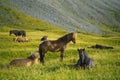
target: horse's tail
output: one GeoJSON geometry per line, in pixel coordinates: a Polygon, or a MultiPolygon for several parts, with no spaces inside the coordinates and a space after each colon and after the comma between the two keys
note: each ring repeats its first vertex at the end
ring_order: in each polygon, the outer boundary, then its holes
{"type": "Polygon", "coordinates": [[[40,58],[40,62],[44,63],[43,56],[42,48],[40,44],[39,46],[39,50],[40,58]]]}

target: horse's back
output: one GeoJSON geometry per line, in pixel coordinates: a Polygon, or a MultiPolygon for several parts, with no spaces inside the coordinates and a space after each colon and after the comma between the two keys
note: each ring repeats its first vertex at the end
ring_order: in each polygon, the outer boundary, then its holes
{"type": "Polygon", "coordinates": [[[58,42],[56,41],[58,40],[46,40],[48,41],[43,41],[45,42],[41,43],[39,48],[40,48],[46,52],[46,51],[57,52],[63,49],[64,47],[64,45],[58,42]]]}
{"type": "Polygon", "coordinates": [[[32,61],[29,59],[22,58],[18,58],[13,60],[8,64],[11,66],[23,66],[28,65],[26,64],[32,61]]]}
{"type": "Polygon", "coordinates": [[[26,37],[26,32],[23,30],[10,30],[10,35],[13,34],[17,35],[15,36],[20,36],[21,35],[25,37],[26,37]]]}

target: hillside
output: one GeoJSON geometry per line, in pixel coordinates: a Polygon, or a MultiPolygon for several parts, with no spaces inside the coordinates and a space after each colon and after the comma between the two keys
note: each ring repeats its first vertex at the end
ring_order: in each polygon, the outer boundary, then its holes
{"type": "Polygon", "coordinates": [[[60,27],[69,31],[85,32],[89,32],[99,34],[107,32],[108,33],[112,31],[116,32],[120,32],[120,0],[10,0],[12,5],[13,4],[17,6],[17,8],[18,8],[25,13],[32,15],[32,16],[42,20],[44,20],[51,23],[56,25],[60,27]]]}
{"type": "Polygon", "coordinates": [[[0,31],[9,31],[11,29],[17,29],[32,30],[43,31],[47,31],[49,30],[54,31],[58,29],[61,30],[65,31],[64,30],[56,26],[42,20],[37,20],[39,19],[34,18],[31,16],[23,13],[18,10],[12,9],[12,8],[9,3],[9,2],[2,0],[0,2],[0,31]]]}
{"type": "MultiPolygon", "coordinates": [[[[73,44],[72,42],[69,43],[67,48],[64,54],[64,58],[63,62],[60,62],[59,59],[60,53],[58,52],[47,52],[45,59],[45,63],[44,67],[41,63],[38,63],[38,65],[34,65],[29,67],[17,67],[7,68],[7,66],[11,60],[15,59],[16,58],[27,58],[32,53],[36,51],[38,51],[38,47],[41,42],[42,44],[42,41],[40,41],[40,38],[47,35],[49,40],[55,40],[69,32],[49,23],[32,17],[19,11],[19,9],[15,9],[14,5],[9,3],[9,0],[0,0],[0,80],[119,80],[120,78],[120,34],[113,34],[106,37],[102,37],[97,35],[85,34],[78,34],[76,40],[77,44],[73,44]],[[97,65],[97,66],[89,70],[87,69],[79,69],[77,70],[75,66],[76,63],[79,58],[77,50],[79,48],[85,48],[89,56],[94,60],[97,65]],[[22,29],[26,31],[27,35],[27,38],[31,41],[27,42],[14,42],[13,39],[16,36],[14,35],[9,36],[9,30],[13,30],[11,29],[22,29]],[[89,46],[95,45],[96,43],[108,46],[112,46],[115,48],[108,50],[94,49],[86,48],[89,46]]],[[[27,1],[25,0],[17,0],[20,1],[27,1]]],[[[35,0],[38,1],[40,0],[35,0]]]]}

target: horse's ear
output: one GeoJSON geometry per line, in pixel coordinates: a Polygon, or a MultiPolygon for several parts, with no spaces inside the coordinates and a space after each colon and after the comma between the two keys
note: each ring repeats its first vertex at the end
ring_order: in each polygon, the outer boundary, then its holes
{"type": "Polygon", "coordinates": [[[81,50],[79,49],[78,47],[77,51],[81,50]]]}
{"type": "Polygon", "coordinates": [[[29,59],[35,59],[35,55],[33,53],[31,56],[27,57],[29,59]]]}

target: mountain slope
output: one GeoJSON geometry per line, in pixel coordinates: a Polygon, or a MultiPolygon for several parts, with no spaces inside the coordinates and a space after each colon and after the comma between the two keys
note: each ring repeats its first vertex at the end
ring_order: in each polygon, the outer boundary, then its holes
{"type": "Polygon", "coordinates": [[[100,34],[101,32],[106,31],[111,31],[111,29],[115,28],[114,30],[118,30],[119,33],[120,29],[115,29],[118,28],[120,28],[120,14],[119,16],[120,10],[120,1],[118,0],[10,0],[11,2],[11,4],[15,4],[19,9],[28,14],[32,15],[32,16],[49,22],[65,29],[71,31],[76,31],[80,32],[83,31],[100,34]]]}
{"type": "Polygon", "coordinates": [[[9,31],[11,29],[19,29],[34,30],[45,31],[49,30],[53,30],[53,31],[57,29],[57,30],[61,30],[65,31],[64,30],[56,26],[42,20],[39,20],[23,13],[18,10],[12,9],[10,5],[12,4],[9,4],[9,2],[2,0],[0,2],[0,31],[9,31]]]}
{"type": "Polygon", "coordinates": [[[112,36],[106,37],[108,38],[95,35],[78,34],[76,39],[77,43],[78,44],[72,44],[74,43],[70,42],[65,51],[63,63],[59,61],[60,53],[58,52],[50,52],[48,51],[45,57],[45,63],[44,67],[39,61],[38,65],[34,65],[29,67],[15,67],[7,68],[7,66],[11,60],[15,59],[16,58],[26,58],[34,52],[38,50],[38,47],[41,42],[43,42],[39,39],[45,35],[48,36],[48,40],[53,40],[57,39],[61,36],[65,35],[67,32],[59,28],[58,27],[48,23],[41,20],[39,20],[28,15],[22,13],[17,10],[19,9],[13,10],[8,6],[12,4],[9,4],[8,0],[0,0],[0,80],[90,80],[88,79],[95,80],[119,80],[120,78],[120,38],[120,34],[113,34],[112,36]],[[85,48],[88,53],[89,56],[94,60],[97,65],[97,66],[89,70],[85,69],[86,70],[81,69],[77,69],[77,71],[75,66],[79,58],[79,56],[77,50],[79,48],[85,48]],[[8,36],[8,33],[9,29],[24,29],[27,33],[27,38],[31,41],[29,42],[20,43],[18,42],[14,42],[13,39],[16,35],[8,36]],[[86,47],[91,46],[97,44],[97,43],[102,44],[108,46],[112,46],[115,48],[111,50],[107,50],[91,49],[86,47]]]}

